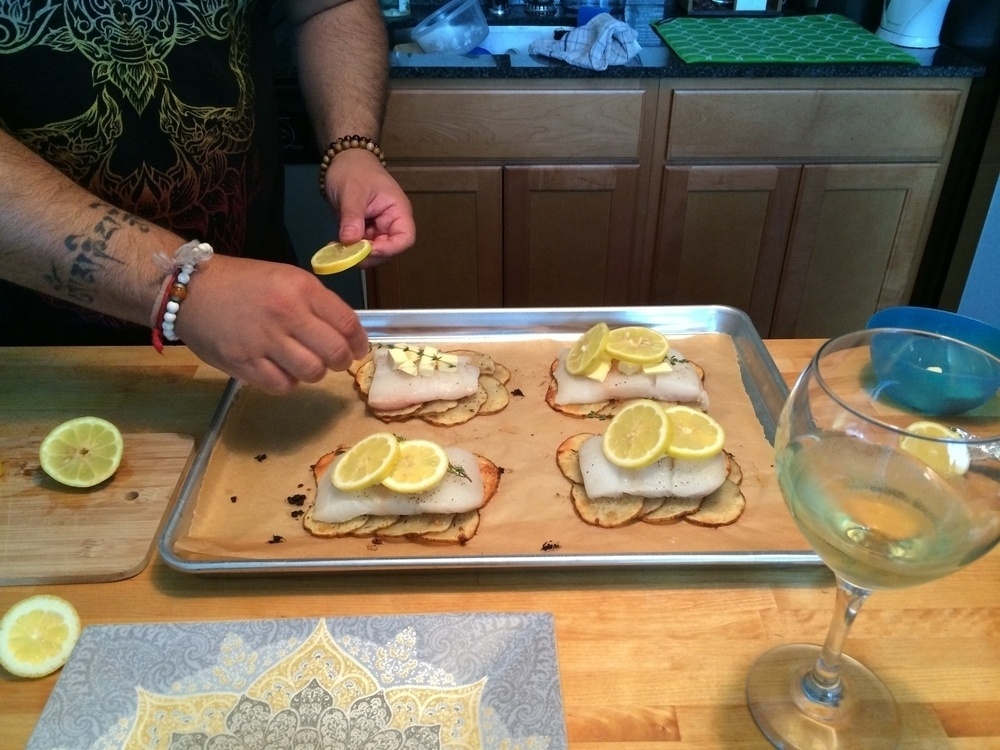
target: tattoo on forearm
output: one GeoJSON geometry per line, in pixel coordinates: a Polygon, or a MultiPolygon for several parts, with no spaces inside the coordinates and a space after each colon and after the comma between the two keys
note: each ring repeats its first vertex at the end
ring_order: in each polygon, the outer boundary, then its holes
{"type": "Polygon", "coordinates": [[[100,280],[100,276],[112,265],[121,265],[122,261],[108,253],[108,245],[114,234],[124,228],[131,228],[144,233],[150,230],[148,223],[136,216],[104,203],[96,202],[88,206],[93,209],[104,209],[105,213],[95,224],[88,234],[68,235],[63,242],[69,264],[53,262],[45,278],[54,291],[66,294],[70,299],[85,304],[95,302],[95,289],[100,280]]]}

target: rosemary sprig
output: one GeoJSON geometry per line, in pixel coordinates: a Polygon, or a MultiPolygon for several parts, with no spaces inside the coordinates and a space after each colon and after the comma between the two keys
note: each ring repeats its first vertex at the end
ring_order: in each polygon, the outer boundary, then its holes
{"type": "Polygon", "coordinates": [[[454,464],[449,463],[448,468],[448,472],[471,482],[471,478],[467,474],[462,466],[454,464]]]}

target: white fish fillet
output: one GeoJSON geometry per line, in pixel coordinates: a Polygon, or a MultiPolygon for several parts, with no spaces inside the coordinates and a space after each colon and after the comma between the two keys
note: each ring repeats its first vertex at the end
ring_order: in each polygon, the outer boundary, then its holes
{"type": "MultiPolygon", "coordinates": [[[[554,403],[561,405],[582,404],[618,399],[645,398],[687,404],[695,404],[704,409],[708,409],[708,399],[697,370],[689,361],[676,364],[671,372],[652,375],[641,373],[626,376],[613,369],[602,382],[588,377],[570,375],[564,366],[569,349],[564,349],[559,354],[557,367],[554,374],[558,387],[554,403]]],[[[679,352],[673,351],[674,356],[682,358],[679,352]]]]}
{"type": "Polygon", "coordinates": [[[410,375],[395,368],[388,350],[380,347],[374,353],[375,370],[368,394],[368,403],[372,408],[390,410],[437,400],[457,400],[474,393],[478,390],[479,367],[471,364],[467,357],[459,356],[457,368],[447,371],[437,370],[430,376],[410,375]]]}
{"type": "Polygon", "coordinates": [[[332,523],[339,523],[365,514],[386,515],[413,515],[425,513],[458,513],[481,507],[483,503],[484,488],[477,457],[469,451],[457,448],[445,448],[450,463],[463,469],[468,479],[449,471],[437,486],[423,493],[407,494],[394,492],[381,485],[354,492],[344,492],[334,486],[331,479],[333,469],[343,456],[335,458],[319,480],[313,515],[314,520],[332,523]]]}
{"type": "Polygon", "coordinates": [[[583,442],[578,453],[586,493],[592,499],[620,497],[623,493],[650,498],[681,497],[699,498],[707,496],[723,484],[728,472],[725,454],[721,452],[712,458],[701,460],[662,458],[650,466],[642,469],[626,469],[612,464],[603,453],[601,436],[594,436],[583,442]]]}

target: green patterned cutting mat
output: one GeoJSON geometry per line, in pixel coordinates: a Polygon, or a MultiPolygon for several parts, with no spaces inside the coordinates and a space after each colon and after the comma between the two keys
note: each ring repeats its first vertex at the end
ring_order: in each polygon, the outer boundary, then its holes
{"type": "Polygon", "coordinates": [[[918,60],[908,53],[881,39],[847,18],[832,14],[766,18],[754,17],[695,18],[684,17],[653,22],[651,26],[685,63],[760,63],[764,62],[787,63],[893,62],[919,64],[918,60]]]}

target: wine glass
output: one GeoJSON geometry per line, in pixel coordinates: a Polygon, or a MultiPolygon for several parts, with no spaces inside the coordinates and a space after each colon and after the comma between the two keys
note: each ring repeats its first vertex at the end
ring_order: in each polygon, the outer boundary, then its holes
{"type": "Polygon", "coordinates": [[[752,666],[747,683],[748,706],[761,731],[779,748],[889,748],[897,746],[900,733],[899,713],[891,693],[875,674],[842,652],[850,627],[868,596],[875,590],[909,587],[946,576],[986,554],[1000,539],[1000,360],[986,352],[941,335],[898,329],[876,329],[848,334],[825,343],[795,384],[780,416],[775,438],[776,470],[786,504],[805,538],[836,576],[838,587],[834,617],[824,645],[789,644],[768,651],[752,666]]]}

